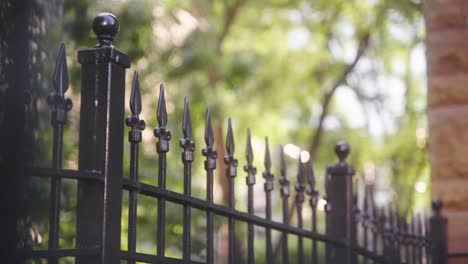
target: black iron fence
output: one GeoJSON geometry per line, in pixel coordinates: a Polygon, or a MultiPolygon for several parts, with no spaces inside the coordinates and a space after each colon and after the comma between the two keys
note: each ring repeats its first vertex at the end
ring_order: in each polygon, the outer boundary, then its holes
{"type": "Polygon", "coordinates": [[[295,185],[291,186],[292,178],[287,172],[282,148],[280,157],[279,188],[281,194],[283,222],[272,221],[272,192],[276,192],[268,139],[266,143],[263,172],[265,197],[265,219],[254,214],[254,192],[257,170],[253,165],[253,156],[250,131],[247,132],[246,161],[244,167],[248,192],[247,213],[236,209],[234,184],[239,162],[235,155],[233,129],[228,119],[225,157],[218,157],[215,149],[210,110],[206,111],[205,145],[201,152],[205,159],[204,166],[206,173],[206,200],[191,196],[192,162],[196,154],[188,101],[185,99],[182,125],[183,137],[179,142],[183,167],[183,193],[177,193],[166,189],[166,158],[171,140],[171,133],[166,126],[168,122],[164,86],[160,86],[157,113],[158,126],[153,130],[157,141],[158,167],[157,185],[140,182],[138,178],[138,157],[145,121],[139,118],[142,108],[138,76],[135,72],[130,99],[131,115],[124,120],[125,71],[130,65],[130,58],[110,44],[119,27],[117,19],[111,14],[104,13],[97,16],[93,22],[93,28],[100,43],[96,47],[78,51],[78,60],[82,68],[79,149],[78,170],[63,170],[62,152],[63,132],[67,114],[72,106],[72,101],[64,96],[68,86],[67,67],[65,57],[65,46],[61,44],[53,81],[55,92],[47,98],[52,110],[53,142],[52,168],[34,170],[33,175],[50,178],[51,185],[48,250],[19,249],[21,261],[46,259],[48,263],[58,263],[62,257],[74,257],[76,263],[137,263],[202,263],[191,260],[191,210],[198,209],[206,212],[206,258],[203,263],[216,263],[215,254],[218,248],[215,239],[214,216],[222,216],[228,219],[227,263],[231,264],[244,263],[254,263],[255,257],[254,245],[255,239],[254,227],[263,227],[265,231],[265,263],[291,263],[289,241],[291,237],[298,240],[294,255],[298,263],[306,263],[305,255],[310,256],[310,263],[446,263],[448,258],[446,244],[446,220],[441,214],[441,201],[433,201],[433,216],[426,218],[419,216],[409,218],[392,209],[378,209],[374,203],[372,188],[366,186],[361,204],[353,187],[354,169],[345,162],[351,147],[341,140],[334,148],[339,161],[325,169],[325,234],[317,231],[317,214],[319,198],[313,166],[310,160],[306,163],[299,162],[295,185]],[[61,183],[63,179],[75,179],[78,187],[76,216],[76,248],[59,248],[59,238],[61,183]],[[148,196],[157,200],[157,250],[154,255],[137,252],[137,208],[139,195],[148,196]],[[165,246],[166,203],[175,203],[183,206],[183,253],[181,259],[166,257],[165,246]],[[213,202],[213,176],[219,158],[224,160],[226,173],[228,179],[229,195],[227,208],[213,202]],[[246,260],[239,256],[236,241],[236,222],[247,223],[247,237],[246,260]],[[121,238],[122,194],[125,190],[129,193],[128,238],[121,238]],[[124,124],[129,127],[128,138],[130,145],[130,176],[123,178],[124,124]],[[311,207],[311,226],[304,226],[303,209],[306,205],[311,207]],[[279,246],[274,248],[272,235],[273,231],[281,233],[279,246]],[[291,213],[297,214],[297,225],[293,225],[288,221],[291,213]],[[129,248],[125,251],[121,250],[121,239],[127,239],[129,248]],[[319,256],[318,243],[325,245],[325,254],[319,256]],[[294,212],[290,212],[288,204],[293,198],[295,203],[294,212]],[[311,248],[305,246],[305,241],[311,242],[311,248]]]}

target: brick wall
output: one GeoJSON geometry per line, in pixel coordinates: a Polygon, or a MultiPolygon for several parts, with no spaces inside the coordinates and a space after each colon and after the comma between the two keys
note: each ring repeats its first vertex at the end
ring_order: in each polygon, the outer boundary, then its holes
{"type": "MultiPolygon", "coordinates": [[[[429,131],[429,142],[432,182],[432,195],[441,197],[444,202],[445,212],[449,219],[449,252],[468,251],[468,0],[424,0],[427,34],[428,107],[429,131]]],[[[468,259],[455,261],[449,263],[468,263],[468,259]]]]}

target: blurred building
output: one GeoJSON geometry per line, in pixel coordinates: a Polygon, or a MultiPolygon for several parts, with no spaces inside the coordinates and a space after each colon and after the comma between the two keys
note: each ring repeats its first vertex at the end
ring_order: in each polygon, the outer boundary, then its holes
{"type": "MultiPolygon", "coordinates": [[[[444,207],[449,223],[449,252],[455,252],[468,251],[468,43],[468,1],[462,0],[426,0],[425,5],[425,11],[427,34],[428,108],[430,157],[432,176],[432,195],[441,197],[444,202],[444,207]]],[[[468,263],[466,259],[449,263],[468,263]]]]}

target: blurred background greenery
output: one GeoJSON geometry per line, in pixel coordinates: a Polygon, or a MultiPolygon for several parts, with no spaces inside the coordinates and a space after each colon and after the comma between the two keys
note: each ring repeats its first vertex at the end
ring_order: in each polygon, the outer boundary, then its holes
{"type": "MultiPolygon", "coordinates": [[[[394,205],[403,213],[412,213],[427,208],[430,196],[429,169],[427,152],[426,81],[423,10],[421,0],[200,0],[186,1],[164,0],[132,0],[82,1],[66,0],[32,1],[30,35],[31,84],[34,99],[30,105],[33,116],[30,120],[34,138],[35,164],[48,167],[51,154],[51,127],[46,95],[52,91],[51,77],[60,42],[66,43],[71,87],[67,94],[75,102],[64,135],[65,168],[77,169],[80,83],[80,68],[76,58],[76,50],[94,46],[96,41],[90,28],[91,21],[98,12],[113,12],[120,20],[120,30],[114,42],[115,46],[132,57],[132,68],[127,74],[127,99],[130,92],[133,70],[139,71],[143,105],[142,117],[146,122],[140,156],[140,181],[156,185],[157,157],[152,128],[156,126],[156,108],[159,83],[165,83],[170,130],[173,134],[168,162],[168,189],[182,193],[182,166],[178,141],[182,136],[181,124],[184,96],[189,96],[197,154],[193,168],[193,195],[202,199],[206,197],[202,155],[205,110],[209,107],[212,111],[218,157],[223,157],[227,117],[232,117],[238,159],[243,166],[247,127],[252,130],[255,167],[263,172],[264,136],[269,137],[275,175],[279,174],[279,144],[284,145],[288,160],[288,177],[295,183],[297,159],[312,159],[316,175],[323,175],[325,166],[335,162],[334,145],[340,138],[348,141],[353,149],[349,161],[357,170],[356,183],[361,191],[365,183],[376,187],[374,199],[378,206],[394,205]]],[[[29,222],[33,229],[36,248],[47,247],[47,228],[48,182],[38,179],[32,186],[31,195],[36,201],[29,222]]],[[[140,196],[138,211],[138,247],[140,252],[155,253],[156,215],[156,200],[140,196]]],[[[74,182],[64,181],[61,220],[61,247],[74,246],[76,187],[74,182]]],[[[168,256],[181,257],[182,210],[181,206],[169,205],[168,210],[168,256]]],[[[204,213],[194,210],[193,215],[193,260],[204,259],[204,213]]],[[[223,163],[218,163],[215,187],[215,203],[225,204],[227,192],[223,163]]],[[[236,197],[239,210],[246,211],[246,191],[244,174],[240,165],[236,184],[236,197]]],[[[259,172],[257,176],[255,210],[260,217],[264,215],[263,180],[259,172]]],[[[124,207],[122,219],[122,249],[126,248],[128,194],[124,192],[124,207]]],[[[221,218],[216,220],[218,240],[222,242],[226,220],[221,218]]],[[[125,173],[128,174],[129,145],[126,141],[125,173]]],[[[277,187],[273,198],[274,204],[280,205],[279,191],[277,187]]],[[[323,194],[323,176],[318,176],[318,190],[323,194]]],[[[274,219],[280,222],[280,208],[274,208],[274,219]]],[[[239,222],[240,238],[247,228],[239,222]]],[[[257,229],[257,236],[261,240],[264,230],[257,229]]],[[[262,243],[257,242],[258,252],[263,252],[262,243]]],[[[305,217],[311,214],[307,207],[305,217]]]]}

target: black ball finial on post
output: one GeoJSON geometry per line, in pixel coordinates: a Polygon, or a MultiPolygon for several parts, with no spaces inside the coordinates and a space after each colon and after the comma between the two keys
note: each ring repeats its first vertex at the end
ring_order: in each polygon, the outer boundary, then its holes
{"type": "Polygon", "coordinates": [[[335,148],[335,152],[337,155],[340,161],[340,162],[344,162],[350,152],[350,147],[348,143],[344,141],[340,141],[336,144],[335,148]]]}
{"type": "Polygon", "coordinates": [[[116,16],[110,13],[99,13],[94,19],[92,23],[92,28],[96,35],[99,42],[98,46],[110,46],[113,39],[119,30],[119,22],[116,16]]]}

